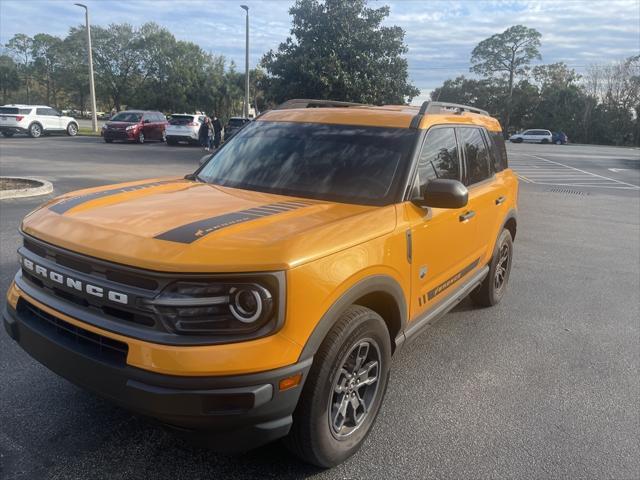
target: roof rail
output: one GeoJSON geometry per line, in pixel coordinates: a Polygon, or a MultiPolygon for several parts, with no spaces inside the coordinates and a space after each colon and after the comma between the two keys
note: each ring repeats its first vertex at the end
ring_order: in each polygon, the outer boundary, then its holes
{"type": "Polygon", "coordinates": [[[459,115],[466,111],[482,115],[489,116],[487,111],[471,106],[445,102],[424,101],[421,106],[418,114],[412,119],[411,128],[418,128],[423,117],[426,114],[453,113],[459,115]]]}
{"type": "Polygon", "coordinates": [[[316,108],[351,107],[370,106],[366,104],[349,102],[328,100],[306,99],[293,99],[286,101],[273,108],[275,110],[302,108],[316,108]]]}

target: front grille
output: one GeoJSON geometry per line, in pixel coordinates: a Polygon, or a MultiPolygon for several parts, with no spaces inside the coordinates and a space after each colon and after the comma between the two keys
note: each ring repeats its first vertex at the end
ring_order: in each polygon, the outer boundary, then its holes
{"type": "Polygon", "coordinates": [[[114,266],[108,266],[103,262],[93,261],[89,258],[80,256],[74,256],[42,243],[37,243],[29,239],[25,238],[23,242],[24,248],[43,258],[54,262],[57,264],[76,271],[126,285],[151,291],[155,291],[160,287],[156,280],[138,275],[133,275],[114,266]]]}
{"type": "Polygon", "coordinates": [[[21,298],[18,302],[16,310],[21,320],[34,329],[55,342],[64,346],[69,349],[99,361],[120,367],[125,367],[128,350],[127,344],[86,330],[64,321],[50,314],[21,298]]]}

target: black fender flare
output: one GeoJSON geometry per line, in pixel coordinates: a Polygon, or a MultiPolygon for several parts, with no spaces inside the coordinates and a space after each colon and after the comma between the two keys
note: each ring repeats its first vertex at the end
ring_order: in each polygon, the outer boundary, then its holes
{"type": "MultiPolygon", "coordinates": [[[[403,290],[398,282],[392,277],[385,275],[373,275],[362,280],[352,286],[338,298],[326,312],[325,312],[309,337],[299,357],[298,361],[302,361],[314,356],[326,336],[333,326],[338,320],[343,312],[360,298],[368,294],[379,292],[383,292],[391,296],[396,302],[400,315],[400,329],[397,335],[401,335],[405,328],[408,316],[406,299],[403,290]]],[[[392,345],[396,339],[391,338],[392,345]]]]}
{"type": "MultiPolygon", "coordinates": [[[[502,232],[506,228],[506,224],[511,220],[514,220],[517,229],[517,213],[515,209],[511,209],[507,214],[504,219],[497,233],[494,243],[494,247],[492,251],[492,255],[491,260],[495,256],[497,247],[498,245],[498,241],[502,232]]],[[[515,236],[516,235],[512,234],[512,240],[515,241],[515,236]]]]}

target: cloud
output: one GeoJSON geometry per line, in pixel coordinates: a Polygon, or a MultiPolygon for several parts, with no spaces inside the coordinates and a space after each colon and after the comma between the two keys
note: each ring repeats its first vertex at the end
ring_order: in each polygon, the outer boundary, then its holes
{"type": "MultiPolygon", "coordinates": [[[[468,0],[444,1],[370,0],[369,5],[375,9],[388,3],[391,13],[385,24],[402,26],[406,33],[405,40],[409,48],[408,58],[410,79],[422,91],[421,98],[426,98],[429,91],[438,86],[446,79],[463,74],[469,75],[469,59],[472,50],[478,42],[515,24],[523,24],[542,32],[542,63],[564,61],[581,73],[591,63],[603,63],[637,54],[640,50],[640,0],[570,0],[556,1],[534,0],[468,0]]],[[[255,65],[265,52],[278,46],[289,35],[290,23],[288,12],[293,0],[249,0],[236,2],[231,0],[138,0],[126,2],[115,0],[84,0],[90,9],[92,24],[103,24],[128,22],[136,26],[151,20],[169,28],[178,39],[193,41],[210,53],[223,54],[238,65],[244,65],[244,40],[245,12],[238,6],[244,2],[250,6],[251,41],[250,48],[251,65],[255,65]]],[[[0,0],[0,42],[4,43],[16,33],[34,34],[41,32],[64,36],[70,27],[84,23],[83,11],[71,1],[33,0],[0,0]]]]}

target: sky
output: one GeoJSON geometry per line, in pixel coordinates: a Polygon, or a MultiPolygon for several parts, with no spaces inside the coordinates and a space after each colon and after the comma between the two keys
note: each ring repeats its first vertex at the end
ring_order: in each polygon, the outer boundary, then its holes
{"type": "MultiPolygon", "coordinates": [[[[389,5],[391,12],[384,24],[401,26],[406,32],[405,41],[409,49],[407,55],[410,81],[422,91],[413,103],[428,99],[428,94],[445,80],[462,74],[469,75],[470,52],[482,40],[515,24],[522,24],[536,29],[542,34],[541,63],[564,62],[581,74],[590,64],[611,62],[640,53],[640,0],[393,0],[369,0],[369,7],[389,5]]],[[[294,0],[83,0],[90,10],[91,23],[101,25],[127,22],[137,26],[151,20],[169,29],[178,39],[192,41],[213,54],[222,54],[244,69],[245,12],[239,6],[244,3],[250,7],[250,64],[252,69],[259,61],[263,54],[285,40],[290,31],[290,18],[288,11],[294,0]]],[[[35,34],[44,33],[64,37],[70,27],[84,23],[83,10],[73,4],[75,0],[0,0],[0,43],[4,45],[15,33],[35,34]]]]}

